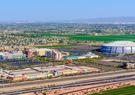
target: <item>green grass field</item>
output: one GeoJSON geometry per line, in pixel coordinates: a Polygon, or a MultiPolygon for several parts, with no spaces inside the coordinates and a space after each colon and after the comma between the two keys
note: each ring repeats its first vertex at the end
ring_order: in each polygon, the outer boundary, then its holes
{"type": "Polygon", "coordinates": [[[135,35],[111,35],[107,36],[88,36],[82,37],[84,36],[80,37],[72,37],[69,39],[74,40],[87,40],[100,41],[107,41],[105,42],[112,41],[122,41],[126,40],[131,41],[135,41],[135,35]]]}
{"type": "Polygon", "coordinates": [[[55,45],[43,46],[34,46],[37,48],[63,48],[76,46],[78,45],[70,44],[66,44],[64,45],[55,45]]]}
{"type": "Polygon", "coordinates": [[[88,36],[87,34],[59,34],[47,33],[34,33],[33,32],[32,37],[37,37],[50,36],[55,36],[68,37],[75,37],[78,36],[76,37],[88,36]]]}
{"type": "Polygon", "coordinates": [[[121,88],[112,90],[104,91],[100,93],[92,94],[93,95],[135,95],[135,86],[129,86],[127,87],[121,88]]]}
{"type": "Polygon", "coordinates": [[[121,41],[126,40],[131,41],[135,41],[135,34],[131,35],[130,34],[124,35],[115,35],[101,36],[96,36],[84,34],[58,34],[44,33],[40,33],[38,34],[32,34],[32,37],[37,37],[52,36],[66,37],[69,38],[71,40],[80,40],[95,41],[107,41],[105,42],[114,41],[121,41]]]}

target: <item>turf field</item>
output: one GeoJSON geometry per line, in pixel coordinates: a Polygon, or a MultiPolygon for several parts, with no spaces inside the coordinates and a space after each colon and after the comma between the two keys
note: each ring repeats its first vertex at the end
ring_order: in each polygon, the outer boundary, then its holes
{"type": "Polygon", "coordinates": [[[91,95],[135,95],[135,86],[129,86],[127,87],[121,88],[112,90],[104,91],[100,93],[94,94],[91,95]]]}

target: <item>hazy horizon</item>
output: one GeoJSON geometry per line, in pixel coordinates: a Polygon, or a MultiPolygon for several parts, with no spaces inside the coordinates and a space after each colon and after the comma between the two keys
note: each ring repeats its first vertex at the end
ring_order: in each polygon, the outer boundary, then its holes
{"type": "Polygon", "coordinates": [[[51,22],[69,20],[85,19],[96,18],[102,18],[121,17],[135,17],[135,12],[134,14],[135,5],[134,7],[135,1],[133,0],[111,0],[113,1],[107,0],[66,0],[25,0],[20,0],[22,1],[16,0],[1,0],[0,3],[0,22],[6,22],[25,21],[34,21],[34,22],[38,21],[47,22],[51,22]]]}

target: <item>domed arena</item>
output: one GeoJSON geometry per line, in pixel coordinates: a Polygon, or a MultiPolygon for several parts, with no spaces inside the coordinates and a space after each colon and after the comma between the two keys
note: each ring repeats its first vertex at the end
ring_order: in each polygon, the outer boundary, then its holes
{"type": "Polygon", "coordinates": [[[120,54],[128,54],[135,53],[135,42],[129,41],[114,41],[116,42],[112,42],[107,44],[102,45],[100,49],[101,52],[111,53],[120,54]]]}

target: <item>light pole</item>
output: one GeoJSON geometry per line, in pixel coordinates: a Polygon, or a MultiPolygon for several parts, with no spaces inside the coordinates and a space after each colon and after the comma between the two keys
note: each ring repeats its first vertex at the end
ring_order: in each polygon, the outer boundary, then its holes
{"type": "Polygon", "coordinates": [[[0,75],[2,82],[2,86],[4,89],[4,84],[3,73],[3,68],[0,68],[0,73],[1,77],[0,75]]]}

